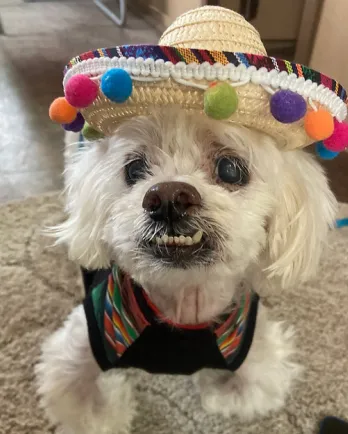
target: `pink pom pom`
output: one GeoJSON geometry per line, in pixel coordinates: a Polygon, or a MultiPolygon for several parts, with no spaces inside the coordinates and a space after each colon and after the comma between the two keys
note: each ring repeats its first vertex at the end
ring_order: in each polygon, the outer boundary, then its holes
{"type": "Polygon", "coordinates": [[[334,119],[334,131],[332,135],[328,138],[324,140],[325,148],[333,152],[340,152],[344,150],[348,145],[348,124],[344,123],[345,122],[340,122],[334,119]]]}
{"type": "Polygon", "coordinates": [[[69,104],[77,108],[84,108],[89,106],[97,97],[99,89],[98,85],[94,82],[88,77],[82,74],[79,74],[72,77],[67,83],[65,87],[65,97],[69,104]]]}

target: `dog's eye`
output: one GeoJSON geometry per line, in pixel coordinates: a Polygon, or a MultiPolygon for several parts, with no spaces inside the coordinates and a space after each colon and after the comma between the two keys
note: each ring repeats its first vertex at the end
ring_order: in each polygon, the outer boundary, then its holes
{"type": "Polygon", "coordinates": [[[234,184],[243,185],[247,184],[249,180],[249,174],[244,162],[238,158],[230,157],[222,157],[217,160],[216,165],[216,175],[219,181],[230,184],[234,184]]]}
{"type": "Polygon", "coordinates": [[[146,178],[145,177],[146,173],[148,173],[148,166],[146,161],[143,157],[138,159],[134,160],[129,163],[125,166],[126,177],[126,181],[128,185],[134,185],[138,180],[146,178]]]}

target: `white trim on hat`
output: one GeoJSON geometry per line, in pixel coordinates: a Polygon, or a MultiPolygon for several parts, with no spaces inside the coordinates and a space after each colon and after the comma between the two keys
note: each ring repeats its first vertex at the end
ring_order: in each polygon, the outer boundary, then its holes
{"type": "Polygon", "coordinates": [[[141,81],[158,81],[171,78],[184,85],[196,87],[205,90],[208,86],[198,82],[202,80],[215,81],[230,81],[232,86],[242,85],[251,83],[263,86],[266,90],[273,89],[291,90],[310,100],[311,104],[315,102],[325,106],[338,121],[343,121],[347,115],[347,105],[333,91],[321,84],[320,85],[302,77],[297,77],[295,73],[289,74],[285,71],[277,71],[276,69],[269,71],[264,67],[258,69],[254,66],[246,66],[242,64],[236,66],[230,63],[225,65],[218,63],[212,65],[207,62],[200,64],[195,63],[187,64],[183,62],[174,63],[160,59],[156,60],[152,59],[117,57],[113,58],[97,58],[85,60],[75,65],[67,71],[63,81],[64,86],[73,75],[80,74],[85,74],[97,79],[110,68],[120,68],[126,70],[133,79],[141,81]]]}

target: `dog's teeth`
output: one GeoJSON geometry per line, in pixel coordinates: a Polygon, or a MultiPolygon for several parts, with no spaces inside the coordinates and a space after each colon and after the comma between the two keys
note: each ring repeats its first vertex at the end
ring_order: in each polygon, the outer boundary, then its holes
{"type": "Polygon", "coordinates": [[[193,242],[192,238],[188,236],[189,237],[186,237],[185,241],[185,245],[192,245],[193,243],[193,242]]]}
{"type": "Polygon", "coordinates": [[[181,235],[179,236],[169,236],[166,234],[160,237],[156,237],[151,239],[151,244],[164,245],[189,246],[199,243],[202,239],[203,233],[202,231],[197,231],[193,236],[193,237],[181,235]]]}
{"type": "Polygon", "coordinates": [[[186,237],[182,235],[179,237],[179,241],[181,245],[185,245],[186,237]]]}
{"type": "Polygon", "coordinates": [[[192,238],[193,243],[195,244],[200,242],[202,238],[203,234],[203,232],[199,230],[199,231],[196,232],[192,238]]]}

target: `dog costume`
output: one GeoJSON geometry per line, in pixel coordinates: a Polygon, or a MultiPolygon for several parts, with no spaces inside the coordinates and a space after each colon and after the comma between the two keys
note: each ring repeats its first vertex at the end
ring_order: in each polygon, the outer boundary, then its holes
{"type": "MultiPolygon", "coordinates": [[[[276,143],[285,151],[302,148],[314,143],[321,158],[332,159],[348,146],[348,126],[344,121],[347,115],[347,97],[345,89],[336,81],[306,66],[268,56],[257,31],[240,15],[230,10],[218,7],[206,6],[189,12],[178,18],[163,34],[158,45],[127,45],[90,51],[72,59],[65,68],[63,84],[65,96],[55,100],[50,107],[50,117],[69,131],[81,131],[86,140],[92,140],[111,135],[120,123],[135,116],[150,115],[154,107],[161,108],[179,106],[186,110],[204,113],[210,118],[243,125],[263,131],[276,139],[276,143]]],[[[94,273],[94,281],[84,304],[92,349],[96,359],[102,369],[131,366],[142,368],[150,372],[190,374],[204,367],[236,370],[246,357],[252,341],[257,313],[258,295],[247,290],[240,300],[232,300],[228,311],[214,322],[195,326],[186,326],[169,323],[153,304],[144,291],[115,265],[113,269],[94,273]]]]}
{"type": "Polygon", "coordinates": [[[175,324],[166,319],[151,301],[144,290],[114,266],[112,270],[96,271],[92,287],[84,302],[91,347],[96,360],[102,370],[120,367],[131,367],[140,368],[152,373],[181,374],[189,375],[203,368],[227,369],[231,371],[238,369],[246,357],[251,345],[257,317],[258,295],[251,291],[245,291],[238,300],[232,302],[228,311],[211,323],[192,325],[181,325],[175,324]]]}

